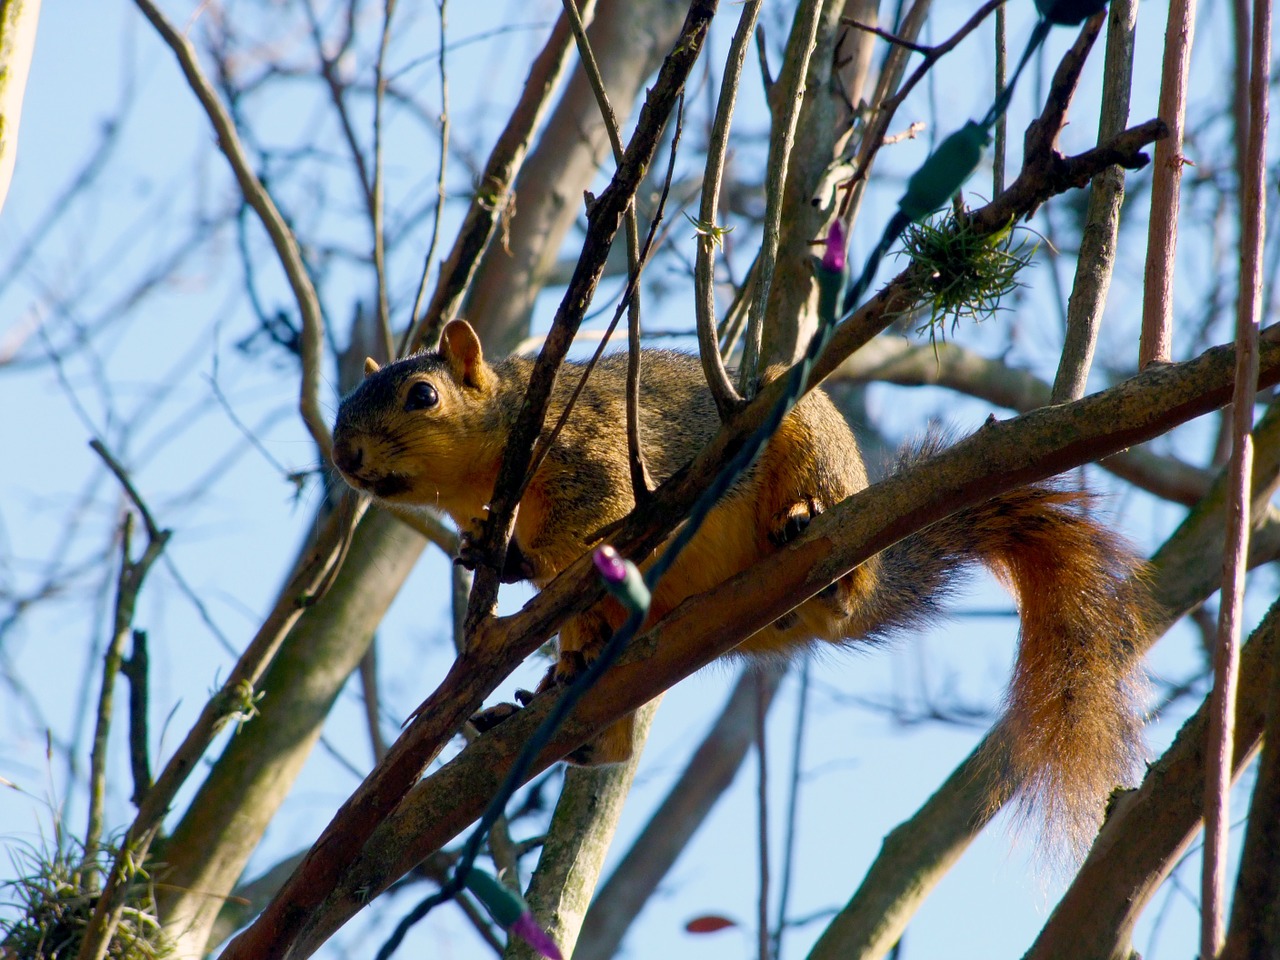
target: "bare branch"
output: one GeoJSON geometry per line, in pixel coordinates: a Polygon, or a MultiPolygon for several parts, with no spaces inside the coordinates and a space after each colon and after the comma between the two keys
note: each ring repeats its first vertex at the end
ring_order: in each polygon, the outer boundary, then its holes
{"type": "Polygon", "coordinates": [[[267,190],[253,171],[231,118],[201,70],[193,47],[151,0],[134,0],[140,9],[174,53],[185,76],[216,132],[219,147],[229,163],[245,198],[258,215],[271,240],[294,295],[302,323],[301,352],[302,374],[299,406],[302,417],[325,463],[331,458],[331,440],[326,417],[319,404],[324,321],[317,294],[303,262],[296,238],[284,220],[267,190]]]}
{"type": "Polygon", "coordinates": [[[1156,145],[1151,194],[1151,212],[1149,222],[1142,327],[1138,361],[1140,369],[1153,362],[1168,362],[1172,355],[1172,293],[1182,172],[1186,97],[1196,4],[1195,0],[1172,0],[1169,7],[1162,67],[1159,115],[1169,127],[1169,137],[1156,145]]]}
{"type": "MultiPolygon", "coordinates": [[[[527,896],[533,915],[552,936],[565,956],[583,957],[576,945],[607,853],[618,824],[659,701],[655,700],[638,710],[635,732],[636,744],[632,757],[625,763],[597,768],[569,767],[527,896]]],[[[524,942],[511,937],[503,960],[533,960],[540,955],[524,942]]]]}
{"type": "MultiPolygon", "coordinates": [[[[1077,259],[1076,273],[1068,304],[1064,347],[1052,393],[1052,402],[1077,399],[1084,394],[1113,270],[1121,209],[1124,198],[1124,174],[1120,168],[1110,167],[1099,173],[1093,181],[1077,259]]],[[[1109,16],[1103,84],[1103,101],[1098,140],[1102,144],[1122,132],[1128,121],[1134,38],[1137,15],[1137,0],[1121,0],[1112,5],[1109,16]]]]}
{"type": "Polygon", "coordinates": [[[1241,222],[1239,287],[1236,322],[1236,377],[1231,417],[1232,452],[1229,467],[1231,482],[1219,621],[1213,661],[1215,682],[1210,702],[1208,786],[1205,795],[1205,849],[1202,878],[1201,953],[1207,957],[1217,956],[1225,938],[1225,908],[1230,788],[1237,688],[1239,684],[1239,652],[1245,575],[1250,536],[1250,496],[1254,456],[1251,432],[1258,365],[1257,349],[1262,310],[1262,264],[1265,234],[1264,219],[1266,203],[1266,145],[1270,65],[1270,3],[1256,2],[1251,51],[1236,50],[1236,57],[1250,60],[1248,141],[1241,159],[1241,222]]]}
{"type": "MultiPolygon", "coordinates": [[[[170,531],[160,529],[119,463],[96,438],[90,444],[117,477],[142,516],[148,532],[148,542],[137,562],[132,557],[132,513],[126,513],[122,524],[120,569],[117,577],[112,634],[104,656],[102,684],[98,703],[91,756],[90,808],[84,846],[85,884],[88,891],[96,891],[99,877],[96,862],[102,831],[107,743],[114,705],[114,685],[123,661],[124,644],[131,631],[139,593],[150,568],[161,555],[170,536],[170,531]]],[[[117,857],[109,881],[84,937],[79,954],[80,960],[100,960],[104,957],[119,920],[124,891],[114,884],[132,850],[126,841],[117,857]]]]}
{"type": "Polygon", "coordinates": [[[23,100],[33,53],[41,0],[24,0],[24,2],[5,3],[0,9],[0,210],[8,193],[15,164],[23,100]]]}
{"type": "Polygon", "coordinates": [[[763,0],[749,0],[744,6],[730,46],[708,144],[697,227],[698,237],[695,267],[695,308],[700,357],[707,383],[722,419],[726,418],[741,400],[730,380],[721,355],[716,333],[715,284],[715,250],[722,238],[716,219],[728,145],[728,136],[744,63],[763,0]]]}

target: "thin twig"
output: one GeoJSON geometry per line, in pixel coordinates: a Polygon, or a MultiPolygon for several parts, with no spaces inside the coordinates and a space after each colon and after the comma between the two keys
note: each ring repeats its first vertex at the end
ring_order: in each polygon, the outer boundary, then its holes
{"type": "MultiPolygon", "coordinates": [[[[102,677],[90,754],[90,768],[88,780],[88,814],[83,849],[83,867],[80,883],[81,889],[87,893],[95,893],[100,885],[100,872],[96,861],[100,847],[104,817],[107,743],[111,720],[115,679],[123,658],[124,635],[116,628],[107,644],[103,657],[102,677]]],[[[120,610],[127,585],[131,556],[134,514],[126,510],[120,526],[120,564],[117,580],[116,609],[120,610]]]]}
{"type": "Polygon", "coordinates": [[[1182,170],[1187,87],[1195,16],[1196,0],[1171,0],[1165,36],[1158,115],[1169,126],[1170,136],[1156,144],[1151,190],[1151,209],[1144,280],[1143,311],[1138,363],[1140,370],[1152,362],[1168,362],[1172,359],[1173,284],[1182,170]]]}
{"type": "MultiPolygon", "coordinates": [[[[98,703],[91,756],[90,807],[84,847],[85,870],[83,880],[86,890],[96,891],[99,877],[96,861],[102,832],[107,742],[113,709],[115,679],[121,668],[125,641],[130,633],[139,593],[150,568],[161,555],[171,535],[170,531],[160,529],[120,463],[110,453],[102,442],[95,438],[90,445],[117,478],[144,522],[148,537],[142,556],[135,562],[132,557],[133,512],[126,512],[122,522],[120,570],[117,577],[112,632],[104,657],[102,685],[98,703]]],[[[105,954],[119,917],[118,909],[102,910],[101,921],[97,910],[79,953],[80,960],[101,959],[105,954]]],[[[126,842],[118,855],[102,900],[106,900],[123,857],[130,852],[126,842]]]]}
{"type": "Polygon", "coordinates": [[[441,91],[440,134],[440,150],[436,186],[436,205],[433,214],[431,233],[416,293],[406,329],[401,341],[399,355],[406,355],[414,343],[415,333],[440,235],[440,231],[446,197],[446,175],[451,127],[449,109],[449,92],[446,59],[447,0],[437,0],[440,40],[437,62],[441,91]]]}
{"type": "MultiPolygon", "coordinates": [[[[1007,113],[1001,113],[996,123],[993,148],[992,196],[998,196],[1004,189],[1007,154],[1007,113]]],[[[1001,5],[995,12],[995,86],[997,93],[1003,89],[1007,81],[1007,16],[1005,7],[1001,5]]]]}
{"type": "Polygon", "coordinates": [[[778,898],[777,917],[772,940],[772,957],[782,958],[782,939],[787,926],[790,891],[794,865],[802,771],[803,748],[807,721],[811,657],[805,655],[801,662],[796,711],[795,731],[792,743],[791,767],[787,785],[788,799],[785,827],[786,831],[782,855],[782,871],[778,898]]]}
{"type": "MultiPolygon", "coordinates": [[[[517,499],[521,496],[551,450],[568,420],[576,403],[601,357],[624,312],[628,311],[631,300],[636,293],[641,276],[656,246],[655,240],[662,220],[674,170],[675,160],[683,123],[683,96],[678,105],[675,131],[673,135],[664,185],[656,206],[655,215],[639,253],[637,270],[628,274],[628,281],[610,322],[600,336],[595,350],[590,358],[582,365],[579,378],[551,430],[540,437],[534,449],[529,466],[518,490],[517,499]]],[[[636,383],[628,381],[627,388],[628,402],[633,404],[637,418],[630,439],[638,446],[638,365],[636,383]]],[[[645,502],[651,492],[645,479],[639,487],[633,486],[634,501],[637,505],[645,502]]],[[[631,464],[639,466],[642,479],[648,475],[642,459],[632,459],[631,464]]],[[[630,342],[638,347],[639,338],[632,335],[630,342]]],[[[636,474],[633,470],[631,479],[636,480],[636,474]]]]}
{"type": "MultiPolygon", "coordinates": [[[[841,213],[847,223],[855,215],[870,166],[883,143],[886,132],[897,110],[907,96],[939,59],[948,53],[981,24],[983,20],[1006,0],[987,0],[956,33],[942,43],[923,51],[923,60],[909,78],[897,88],[897,92],[885,99],[895,76],[899,76],[905,67],[906,51],[899,48],[892,50],[889,58],[891,66],[882,72],[877,91],[878,105],[868,124],[859,149],[858,161],[852,176],[841,186],[849,191],[842,204],[841,213]]],[[[921,0],[908,15],[906,23],[917,31],[924,16],[916,11],[923,5],[926,10],[929,5],[921,0]]]]}
{"type": "Polygon", "coordinates": [[[1238,49],[1235,56],[1250,59],[1248,140],[1241,159],[1240,266],[1236,326],[1236,372],[1231,419],[1233,440],[1227,518],[1227,533],[1217,637],[1213,660],[1215,681],[1211,697],[1205,795],[1205,846],[1202,878],[1201,957],[1217,958],[1225,937],[1225,901],[1230,792],[1244,586],[1250,539],[1250,500],[1254,453],[1252,434],[1259,365],[1258,342],[1261,317],[1262,265],[1265,236],[1266,143],[1270,60],[1270,6],[1268,0],[1256,0],[1250,50],[1238,49]]]}
{"type": "Polygon", "coordinates": [[[754,395],[766,311],[780,244],[782,212],[787,174],[805,91],[805,82],[823,10],[823,0],[803,0],[795,15],[782,72],[769,95],[772,129],[765,181],[766,207],[752,299],[739,374],[738,389],[746,396],[754,395]]]}
{"type": "MultiPolygon", "coordinates": [[[[627,302],[628,324],[628,366],[626,382],[626,411],[629,471],[634,502],[640,503],[647,499],[650,484],[640,443],[639,424],[639,392],[641,357],[640,346],[640,291],[638,277],[641,266],[641,256],[636,206],[633,198],[625,213],[626,239],[631,294],[627,302]]],[[[563,0],[583,68],[596,101],[617,164],[621,164],[624,154],[620,128],[575,0],[563,0]]]]}
{"type": "Polygon", "coordinates": [[[927,55],[931,52],[932,48],[928,46],[919,44],[905,38],[900,37],[889,31],[874,25],[866,24],[852,17],[842,17],[841,22],[846,25],[862,31],[869,32],[893,44],[904,48],[910,51],[927,55]]]}
{"type": "Polygon", "coordinates": [[[705,378],[722,420],[726,418],[742,402],[727,373],[717,340],[715,298],[715,251],[722,238],[716,219],[728,144],[728,137],[745,59],[762,5],[762,0],[749,0],[744,6],[730,46],[707,148],[697,228],[697,245],[694,276],[695,284],[695,312],[700,356],[705,378]]]}
{"type": "MultiPolygon", "coordinates": [[[[847,195],[840,200],[839,211],[848,235],[857,219],[866,182],[875,153],[870,138],[881,142],[893,117],[882,116],[883,107],[901,83],[911,51],[897,45],[891,45],[884,56],[872,96],[867,99],[871,111],[865,122],[857,148],[857,162],[851,180],[836,189],[847,189],[847,195]]],[[[905,16],[901,15],[895,25],[898,36],[914,37],[919,35],[931,5],[931,0],[916,0],[905,16]]],[[[897,6],[900,15],[904,4],[901,0],[897,6]]]]}
{"type": "Polygon", "coordinates": [[[391,27],[397,4],[395,0],[384,0],[383,19],[377,56],[374,65],[374,93],[372,125],[373,155],[370,212],[373,253],[377,291],[379,326],[383,336],[388,357],[393,356],[394,340],[391,324],[389,300],[389,280],[387,275],[386,254],[383,143],[383,112],[386,90],[384,68],[390,39],[391,27]]]}
{"type": "MultiPolygon", "coordinates": [[[[566,14],[558,20],[527,76],[518,102],[490,154],[464,221],[448,257],[440,269],[436,286],[426,310],[419,315],[417,307],[403,354],[423,347],[435,336],[443,325],[456,316],[469,288],[481,257],[487,249],[502,219],[508,213],[515,177],[523,166],[533,135],[549,106],[566,66],[572,38],[566,14]]],[[[584,1],[581,8],[584,16],[595,0],[584,1]]],[[[419,289],[425,289],[428,262],[419,289]]]]}
{"type": "Polygon", "coordinates": [[[371,752],[375,763],[380,761],[386,754],[387,746],[381,730],[381,702],[378,689],[377,672],[377,645],[376,641],[370,643],[360,662],[358,670],[366,728],[370,742],[371,752]]]}
{"type": "Polygon", "coordinates": [[[768,702],[765,690],[765,678],[760,673],[754,677],[756,690],[755,707],[755,741],[757,760],[757,781],[756,786],[757,820],[758,884],[757,915],[757,943],[759,960],[771,960],[770,946],[771,942],[768,916],[770,876],[768,799],[768,759],[766,729],[768,702]]]}
{"type": "Polygon", "coordinates": [[[129,748],[131,772],[134,784],[131,799],[135,806],[140,805],[144,796],[153,783],[150,764],[148,723],[149,683],[149,661],[146,631],[133,629],[130,656],[122,662],[120,671],[130,683],[129,714],[129,748]]]}
{"type": "MultiPolygon", "coordinates": [[[[346,86],[337,74],[337,60],[345,54],[353,37],[350,14],[347,20],[348,31],[332,58],[325,53],[325,40],[314,5],[314,0],[306,0],[302,5],[309,25],[313,46],[354,167],[371,230],[371,258],[375,269],[377,309],[376,315],[386,357],[393,356],[386,283],[381,188],[379,122],[384,90],[375,82],[374,95],[374,168],[372,172],[358,139],[346,102],[346,86]]],[[[375,71],[379,76],[385,51],[387,32],[394,0],[389,0],[384,8],[383,38],[375,71]]]]}

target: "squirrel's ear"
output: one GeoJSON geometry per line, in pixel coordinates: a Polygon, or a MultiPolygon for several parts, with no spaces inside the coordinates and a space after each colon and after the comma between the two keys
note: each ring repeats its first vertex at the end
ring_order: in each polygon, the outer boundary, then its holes
{"type": "Polygon", "coordinates": [[[446,325],[441,335],[440,352],[446,360],[455,378],[466,385],[474,387],[483,387],[488,379],[488,368],[484,360],[481,344],[473,328],[464,320],[453,320],[446,325]]]}
{"type": "Polygon", "coordinates": [[[364,364],[364,376],[367,377],[377,373],[380,369],[379,364],[371,357],[366,357],[364,364]]]}

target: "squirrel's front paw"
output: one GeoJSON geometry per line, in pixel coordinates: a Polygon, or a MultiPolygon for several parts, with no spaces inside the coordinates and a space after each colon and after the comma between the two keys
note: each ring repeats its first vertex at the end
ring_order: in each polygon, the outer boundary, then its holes
{"type": "Polygon", "coordinates": [[[472,715],[469,720],[479,733],[485,733],[519,711],[521,707],[515,703],[504,702],[482,710],[472,715]]]}

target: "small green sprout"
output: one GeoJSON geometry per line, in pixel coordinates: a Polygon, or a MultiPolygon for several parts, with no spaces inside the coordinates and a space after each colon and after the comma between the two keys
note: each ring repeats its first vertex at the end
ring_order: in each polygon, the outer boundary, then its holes
{"type": "Polygon", "coordinates": [[[719,247],[723,246],[724,237],[733,231],[734,226],[716,226],[705,221],[698,220],[686,213],[685,216],[694,227],[696,234],[701,237],[706,237],[710,239],[713,245],[719,247]]]}

